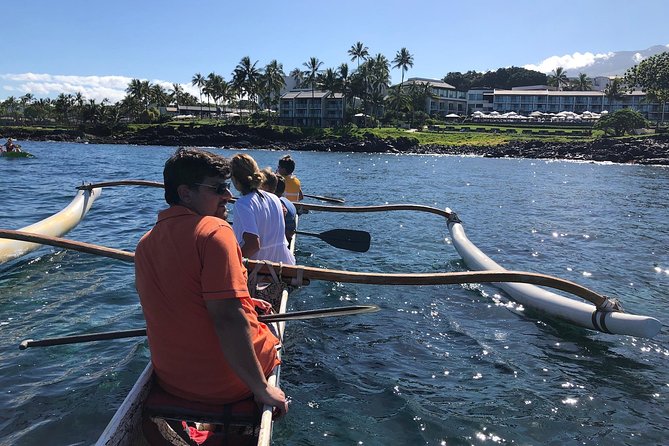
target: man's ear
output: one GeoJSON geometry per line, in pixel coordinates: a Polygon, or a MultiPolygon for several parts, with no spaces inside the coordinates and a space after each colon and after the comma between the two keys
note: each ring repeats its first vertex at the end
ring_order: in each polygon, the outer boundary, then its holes
{"type": "Polygon", "coordinates": [[[192,190],[189,186],[185,185],[179,185],[177,188],[177,192],[179,196],[180,202],[187,204],[191,203],[192,199],[192,195],[193,191],[192,190]]]}

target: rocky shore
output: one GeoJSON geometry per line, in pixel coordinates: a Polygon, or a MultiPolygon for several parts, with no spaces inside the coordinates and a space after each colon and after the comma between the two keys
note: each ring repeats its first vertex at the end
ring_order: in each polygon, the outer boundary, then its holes
{"type": "Polygon", "coordinates": [[[347,138],[327,139],[306,137],[289,131],[282,132],[269,128],[251,128],[244,126],[229,125],[207,127],[185,126],[180,127],[164,126],[155,126],[131,133],[107,136],[98,136],[78,131],[15,130],[11,132],[1,129],[2,137],[12,137],[19,140],[43,140],[116,144],[250,148],[286,151],[319,151],[342,152],[395,153],[470,155],[501,158],[506,157],[544,159],[560,159],[590,161],[607,161],[617,163],[634,163],[652,165],[669,165],[669,135],[664,134],[638,138],[614,139],[604,138],[589,142],[578,141],[561,143],[538,140],[515,141],[495,146],[477,146],[467,145],[455,146],[433,145],[420,145],[417,139],[409,136],[396,139],[381,139],[369,133],[362,139],[347,138]]]}

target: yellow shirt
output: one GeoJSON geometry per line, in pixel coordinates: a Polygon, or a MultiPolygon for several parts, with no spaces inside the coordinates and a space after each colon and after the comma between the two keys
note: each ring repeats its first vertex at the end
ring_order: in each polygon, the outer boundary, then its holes
{"type": "Polygon", "coordinates": [[[283,195],[292,202],[296,202],[300,200],[299,194],[301,190],[301,184],[298,178],[294,175],[290,175],[285,177],[285,190],[283,195]]]}

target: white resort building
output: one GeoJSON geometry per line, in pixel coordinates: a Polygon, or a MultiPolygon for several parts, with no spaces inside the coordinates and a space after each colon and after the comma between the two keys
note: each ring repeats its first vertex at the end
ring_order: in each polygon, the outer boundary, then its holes
{"type": "MultiPolygon", "coordinates": [[[[501,113],[513,112],[527,116],[534,112],[550,113],[571,112],[579,114],[585,112],[600,113],[604,111],[613,112],[627,107],[640,112],[647,120],[658,121],[662,112],[660,103],[647,101],[645,93],[641,91],[635,91],[621,95],[619,98],[607,98],[603,91],[563,91],[541,90],[522,90],[518,89],[508,90],[495,89],[486,91],[470,90],[469,94],[474,95],[481,98],[480,104],[492,104],[492,110],[501,113]]],[[[469,112],[480,111],[486,111],[481,108],[469,108],[469,112]]]]}

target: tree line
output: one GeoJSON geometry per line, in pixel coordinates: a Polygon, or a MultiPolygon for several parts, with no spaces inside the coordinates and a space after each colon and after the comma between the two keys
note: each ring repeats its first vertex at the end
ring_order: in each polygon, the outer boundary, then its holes
{"type": "MultiPolygon", "coordinates": [[[[56,99],[42,98],[36,99],[30,92],[18,98],[11,96],[0,103],[0,115],[33,123],[51,120],[64,125],[103,126],[114,127],[123,122],[154,122],[161,119],[156,107],[187,105],[220,107],[225,104],[230,108],[249,109],[254,113],[250,119],[262,119],[263,109],[277,110],[281,91],[286,85],[283,65],[275,59],[263,67],[246,55],[236,65],[228,82],[222,75],[212,72],[205,76],[198,72],[193,75],[190,83],[198,89],[198,98],[184,91],[182,84],[173,83],[169,89],[146,80],[132,79],[128,84],[125,97],[113,105],[107,98],[100,101],[85,98],[82,94],[59,94],[56,99]]],[[[404,47],[397,51],[392,61],[380,53],[372,55],[367,46],[358,40],[347,52],[354,67],[345,62],[336,67],[323,68],[324,63],[316,57],[311,57],[288,74],[298,88],[326,90],[343,94],[346,113],[345,120],[349,122],[354,114],[362,113],[374,124],[379,120],[385,123],[400,121],[423,121],[428,118],[427,99],[433,95],[431,87],[425,82],[413,82],[404,86],[405,73],[414,65],[413,55],[404,47]],[[401,81],[399,85],[390,87],[390,69],[400,69],[401,81]]],[[[582,72],[576,79],[569,79],[563,67],[556,68],[550,75],[518,67],[510,67],[487,72],[449,72],[442,80],[463,92],[476,87],[507,89],[517,86],[540,85],[553,85],[559,90],[577,90],[584,91],[592,89],[592,81],[582,72]]],[[[642,61],[626,73],[624,77],[612,79],[604,94],[611,99],[619,99],[633,86],[642,87],[650,99],[665,104],[669,99],[669,53],[663,53],[642,61]]]]}

